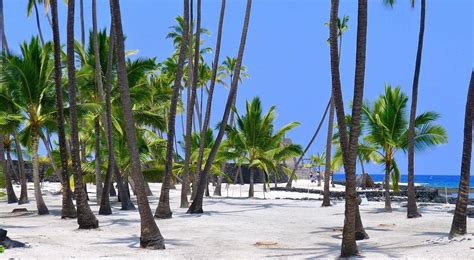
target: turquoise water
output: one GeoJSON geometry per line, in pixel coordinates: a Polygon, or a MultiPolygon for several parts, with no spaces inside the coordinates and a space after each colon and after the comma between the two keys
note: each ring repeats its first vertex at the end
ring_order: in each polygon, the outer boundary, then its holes
{"type": "MultiPolygon", "coordinates": [[[[415,175],[415,183],[421,185],[429,187],[438,188],[459,188],[460,175],[415,175]]],[[[382,182],[384,178],[384,174],[369,174],[375,182],[382,182]]],[[[336,181],[341,181],[345,180],[345,174],[335,174],[334,179],[336,181]]],[[[401,178],[400,183],[407,183],[407,176],[402,174],[401,178]]],[[[470,177],[471,188],[474,183],[474,176],[470,177]]]]}
{"type": "MultiPolygon", "coordinates": [[[[460,176],[458,175],[415,175],[415,183],[421,185],[434,188],[438,188],[442,193],[444,188],[453,189],[457,189],[459,186],[460,176]]],[[[375,182],[381,182],[385,179],[383,174],[369,174],[375,182]]],[[[335,174],[334,181],[345,181],[345,174],[335,174]]],[[[401,178],[400,183],[407,183],[407,175],[402,175],[401,178]]],[[[473,188],[474,182],[474,176],[471,176],[470,182],[471,188],[473,188]]],[[[470,193],[469,196],[470,198],[474,198],[474,193],[470,193]]],[[[457,197],[456,192],[450,195],[453,197],[457,197]]]]}

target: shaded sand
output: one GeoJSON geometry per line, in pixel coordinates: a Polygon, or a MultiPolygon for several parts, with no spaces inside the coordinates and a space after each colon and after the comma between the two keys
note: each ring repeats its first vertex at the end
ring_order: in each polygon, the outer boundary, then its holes
{"type": "MultiPolygon", "coordinates": [[[[167,250],[161,251],[152,251],[139,248],[139,217],[136,211],[120,211],[116,198],[112,198],[114,214],[110,216],[97,216],[101,227],[97,230],[77,230],[76,220],[60,220],[61,195],[51,195],[59,189],[59,184],[44,184],[45,200],[51,212],[50,216],[39,216],[32,214],[35,209],[34,197],[30,186],[30,204],[18,206],[0,202],[0,226],[8,230],[10,238],[30,243],[30,248],[6,250],[0,257],[75,258],[95,258],[104,257],[119,258],[192,259],[278,258],[335,258],[339,255],[344,214],[344,202],[336,201],[333,207],[321,208],[319,200],[261,199],[252,199],[240,198],[240,185],[229,186],[229,195],[234,198],[226,197],[227,191],[223,185],[223,198],[205,198],[205,213],[201,215],[187,215],[184,209],[179,209],[180,186],[175,190],[171,190],[171,204],[174,219],[156,220],[166,241],[167,250]],[[15,215],[11,213],[12,209],[26,207],[31,212],[15,215]]],[[[370,258],[387,258],[472,259],[474,255],[474,239],[471,235],[451,242],[446,238],[451,224],[452,215],[446,212],[453,209],[453,205],[435,204],[421,204],[422,218],[407,220],[404,207],[397,203],[393,203],[394,213],[383,213],[383,202],[370,202],[369,206],[361,206],[362,219],[371,239],[358,243],[362,256],[370,258]]],[[[280,192],[271,192],[266,194],[266,198],[304,198],[308,194],[280,192]]],[[[160,184],[150,184],[155,196],[150,198],[152,210],[157,208],[160,184]]],[[[98,208],[95,204],[94,186],[89,185],[92,210],[97,214],[98,208]]],[[[256,196],[263,197],[262,186],[257,184],[256,196]]],[[[468,227],[472,234],[474,223],[473,219],[468,219],[468,227]]],[[[242,197],[247,194],[247,184],[242,189],[242,197]]]]}

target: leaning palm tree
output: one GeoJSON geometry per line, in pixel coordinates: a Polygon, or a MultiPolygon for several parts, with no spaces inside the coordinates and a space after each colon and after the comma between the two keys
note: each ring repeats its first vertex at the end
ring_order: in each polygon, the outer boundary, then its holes
{"type": "Polygon", "coordinates": [[[171,218],[172,214],[169,203],[169,193],[171,177],[173,165],[173,158],[175,131],[175,125],[177,105],[178,101],[179,91],[184,70],[184,66],[186,55],[186,47],[188,42],[189,10],[189,2],[185,0],[183,13],[184,21],[184,25],[182,35],[182,42],[180,49],[176,71],[176,75],[174,81],[173,90],[171,98],[171,102],[168,115],[168,123],[166,157],[165,170],[165,174],[162,186],[160,200],[154,216],[160,218],[171,218]]]}
{"type": "Polygon", "coordinates": [[[471,75],[466,106],[464,128],[464,137],[460,181],[457,201],[449,237],[452,238],[456,236],[465,235],[467,231],[466,229],[467,219],[467,208],[470,186],[470,174],[473,140],[474,108],[474,71],[471,71],[471,75]]]}
{"type": "MultiPolygon", "coordinates": [[[[385,168],[385,212],[392,212],[390,197],[390,180],[391,178],[394,191],[398,191],[398,183],[400,176],[400,172],[395,157],[397,150],[406,150],[408,147],[408,124],[406,116],[406,109],[408,100],[408,96],[400,91],[400,87],[393,88],[390,86],[386,86],[385,91],[376,101],[372,107],[370,103],[363,104],[363,111],[368,133],[364,140],[371,144],[376,145],[382,158],[382,162],[385,168]]],[[[414,143],[416,151],[421,151],[429,147],[445,143],[447,142],[447,134],[445,129],[438,125],[433,124],[440,116],[434,112],[426,112],[417,116],[415,122],[415,136],[414,143]]]]}
{"type": "MultiPolygon", "coordinates": [[[[232,145],[237,152],[243,156],[243,160],[248,165],[250,172],[250,179],[249,198],[254,197],[254,183],[255,173],[262,172],[268,174],[270,170],[276,170],[275,165],[285,159],[280,155],[298,156],[301,152],[301,147],[293,144],[283,144],[284,137],[287,132],[299,125],[299,123],[295,122],[290,123],[278,130],[274,132],[274,121],[276,117],[275,106],[273,106],[264,115],[259,97],[255,97],[251,102],[247,102],[245,115],[241,116],[236,112],[237,117],[236,126],[228,128],[227,135],[232,145]]],[[[262,180],[265,184],[266,176],[263,176],[262,180]]]]}
{"type": "MultiPolygon", "coordinates": [[[[217,79],[219,59],[223,25],[225,12],[226,2],[225,0],[221,1],[221,6],[219,19],[218,32],[216,44],[216,48],[211,75],[210,76],[210,87],[208,93],[204,123],[201,129],[207,129],[209,128],[213,98],[216,81],[217,79]]],[[[197,163],[197,167],[200,170],[196,172],[194,184],[198,184],[200,176],[196,173],[202,170],[201,167],[203,163],[204,151],[204,145],[206,142],[206,131],[201,131],[201,135],[200,137],[201,141],[198,153],[197,163]]],[[[199,23],[198,24],[200,28],[200,10],[199,12],[198,19],[199,23]]],[[[195,191],[194,196],[197,192],[197,189],[192,190],[195,191]]],[[[204,87],[202,85],[201,89],[204,87]]]]}
{"type": "Polygon", "coordinates": [[[74,190],[76,198],[77,208],[77,217],[80,230],[81,229],[93,229],[98,228],[99,224],[98,221],[92,212],[87,201],[87,195],[85,191],[82,175],[81,163],[79,153],[80,149],[78,131],[78,116],[76,98],[76,73],[75,64],[74,41],[74,27],[75,5],[75,0],[68,0],[67,32],[67,60],[68,82],[70,113],[71,135],[71,154],[72,168],[74,179],[74,190]]]}
{"type": "Polygon", "coordinates": [[[19,112],[25,116],[25,120],[21,133],[24,143],[28,144],[31,149],[32,157],[36,204],[40,215],[49,214],[48,209],[45,204],[41,192],[39,174],[38,149],[41,130],[44,125],[53,120],[55,112],[53,105],[53,88],[51,77],[53,69],[53,64],[50,58],[52,47],[52,43],[47,43],[44,48],[41,47],[37,38],[33,37],[29,44],[25,42],[21,45],[21,56],[11,55],[6,55],[2,57],[2,82],[7,86],[8,90],[11,94],[12,102],[16,105],[19,112]]]}
{"type": "Polygon", "coordinates": [[[202,207],[204,194],[207,183],[206,175],[210,170],[225,133],[225,131],[234,99],[237,92],[237,87],[240,76],[247,35],[250,18],[252,4],[252,0],[247,0],[245,15],[241,38],[234,75],[226,103],[226,105],[220,127],[214,145],[211,150],[207,161],[203,170],[201,171],[200,167],[197,167],[196,175],[199,176],[199,183],[196,196],[187,212],[193,214],[198,214],[203,213],[202,207]]]}
{"type": "MultiPolygon", "coordinates": [[[[153,217],[145,190],[145,183],[141,168],[136,136],[135,122],[132,109],[126,66],[125,58],[124,37],[121,18],[120,4],[119,0],[111,0],[110,5],[111,15],[113,23],[116,42],[118,84],[120,87],[120,93],[123,115],[125,122],[127,145],[130,153],[131,173],[136,189],[135,188],[141,223],[140,246],[144,248],[161,249],[165,248],[164,240],[153,217]]],[[[185,11],[187,9],[188,1],[184,0],[185,11]]]]}

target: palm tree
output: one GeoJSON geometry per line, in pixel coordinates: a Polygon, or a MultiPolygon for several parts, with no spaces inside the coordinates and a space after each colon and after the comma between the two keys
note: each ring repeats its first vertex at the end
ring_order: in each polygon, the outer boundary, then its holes
{"type": "MultiPolygon", "coordinates": [[[[103,85],[102,78],[102,71],[100,61],[100,56],[98,39],[97,26],[97,11],[96,0],[92,0],[92,9],[93,31],[93,45],[95,61],[95,80],[100,103],[104,103],[103,85]]],[[[101,198],[103,190],[102,187],[102,181],[100,167],[100,122],[97,117],[95,120],[94,134],[95,132],[95,141],[96,173],[96,184],[97,204],[100,205],[101,203],[101,198]]],[[[108,131],[106,122],[105,113],[102,118],[104,127],[106,134],[108,131]]],[[[81,11],[81,16],[83,16],[82,13],[82,8],[81,11]]],[[[82,6],[82,0],[81,1],[81,8],[82,6]]]]}
{"type": "MultiPolygon", "coordinates": [[[[201,129],[208,129],[210,121],[212,105],[214,90],[218,72],[218,68],[220,52],[223,25],[225,13],[226,0],[221,1],[221,7],[218,25],[218,32],[217,37],[215,54],[212,67],[210,87],[208,93],[206,108],[206,111],[204,119],[204,123],[201,129]]],[[[204,145],[206,142],[206,131],[201,131],[201,144],[199,148],[197,163],[197,169],[199,169],[196,173],[194,183],[198,184],[199,178],[198,172],[200,171],[203,163],[204,151],[204,145]]],[[[198,1],[198,28],[200,28],[200,1],[198,1]]],[[[195,59],[195,64],[197,64],[197,59],[195,59]]],[[[197,188],[193,190],[197,192],[197,188]]],[[[199,37],[196,38],[199,40],[199,37]]],[[[196,51],[198,50],[196,47],[196,51]]],[[[201,99],[202,102],[202,96],[201,99]]]]}
{"type": "Polygon", "coordinates": [[[205,188],[207,185],[206,174],[210,170],[223,138],[229,117],[230,111],[232,107],[233,101],[237,92],[237,87],[240,76],[248,29],[252,4],[252,0],[247,0],[244,22],[235,70],[234,71],[234,76],[228,96],[225,109],[217,137],[214,145],[210,152],[208,159],[203,170],[197,169],[196,175],[199,176],[199,184],[196,196],[187,212],[193,214],[198,214],[203,213],[202,207],[205,188]]]}
{"type": "MultiPolygon", "coordinates": [[[[415,128],[416,112],[418,96],[418,85],[421,65],[421,61],[422,55],[425,24],[425,16],[426,0],[421,0],[421,7],[420,24],[419,35],[415,68],[413,84],[412,91],[412,97],[410,117],[409,123],[408,142],[408,194],[407,217],[410,218],[414,218],[421,217],[421,214],[419,214],[417,208],[415,191],[414,178],[414,164],[415,140],[414,142],[415,134],[415,128]]],[[[412,6],[413,8],[415,0],[411,0],[412,6]]]]}
{"type": "MultiPolygon", "coordinates": [[[[9,128],[9,132],[12,133],[15,144],[16,154],[19,166],[18,168],[19,172],[20,188],[20,198],[18,202],[19,205],[29,203],[28,199],[27,186],[27,180],[24,167],[23,153],[18,132],[19,127],[22,121],[23,117],[21,119],[15,120],[15,122],[8,121],[9,128]]],[[[21,114],[21,112],[13,101],[13,98],[11,97],[11,93],[8,89],[8,86],[4,86],[1,90],[1,94],[0,97],[2,106],[1,110],[7,114],[11,120],[11,115],[17,115],[21,114]]]]}
{"type": "MultiPolygon", "coordinates": [[[[153,217],[145,191],[145,185],[140,162],[136,137],[135,123],[133,115],[126,68],[124,44],[124,37],[121,19],[120,0],[110,0],[110,7],[116,41],[117,65],[118,82],[120,87],[120,93],[123,115],[125,122],[127,145],[129,149],[131,166],[131,173],[136,189],[135,188],[139,212],[141,219],[141,223],[140,246],[144,248],[161,249],[165,249],[164,240],[153,217]]],[[[184,0],[185,14],[187,10],[187,0],[184,0]]],[[[184,50],[182,59],[184,64],[184,50]]],[[[180,79],[175,86],[179,86],[180,79]]]]}
{"type": "Polygon", "coordinates": [[[461,170],[461,176],[457,201],[452,224],[449,236],[451,238],[461,235],[465,235],[467,231],[466,229],[467,219],[467,208],[470,186],[470,175],[472,151],[473,139],[474,106],[474,71],[471,71],[471,76],[466,105],[464,129],[464,137],[461,170]]]}
{"type": "MultiPolygon", "coordinates": [[[[189,2],[185,0],[184,5],[183,16],[185,21],[183,30],[182,41],[180,48],[179,56],[176,71],[176,76],[174,80],[173,92],[172,94],[168,117],[167,146],[166,153],[165,174],[162,186],[159,204],[155,213],[155,217],[160,218],[171,218],[172,214],[169,203],[169,192],[173,162],[173,150],[175,134],[175,124],[177,104],[180,86],[184,70],[184,66],[186,55],[186,48],[188,40],[189,12],[189,2]]],[[[187,120],[191,120],[188,117],[187,120]]]]}
{"type": "Polygon", "coordinates": [[[2,132],[0,135],[0,163],[2,164],[3,174],[5,179],[7,195],[7,201],[9,204],[18,202],[18,200],[15,193],[13,189],[12,182],[8,165],[7,161],[5,157],[4,142],[5,135],[2,132]]]}
{"type": "Polygon", "coordinates": [[[59,146],[61,166],[62,184],[63,189],[62,192],[63,199],[61,216],[64,218],[74,218],[78,215],[72,201],[71,193],[71,189],[69,181],[68,165],[67,142],[65,132],[64,112],[63,105],[62,71],[61,62],[61,48],[59,28],[57,0],[51,0],[52,25],[53,29],[54,53],[54,66],[55,88],[55,96],[57,131],[59,146]]]}
{"type": "MultiPolygon", "coordinates": [[[[183,178],[187,178],[186,179],[183,184],[183,187],[181,195],[181,207],[186,209],[189,205],[187,198],[187,189],[189,178],[189,167],[191,152],[192,130],[193,119],[194,109],[194,105],[196,98],[196,90],[198,79],[199,58],[200,34],[201,33],[196,33],[196,38],[194,56],[194,62],[190,60],[189,64],[193,63],[192,75],[188,75],[192,78],[192,83],[189,87],[188,93],[189,97],[187,101],[186,118],[185,146],[185,152],[184,167],[183,178]]],[[[197,2],[197,31],[199,32],[201,27],[201,1],[199,0],[197,2]]],[[[193,189],[194,191],[197,189],[193,189]]]]}
{"type": "MultiPolygon", "coordinates": [[[[326,143],[326,150],[325,175],[324,184],[323,201],[322,206],[330,206],[329,187],[329,180],[330,182],[329,176],[331,173],[331,162],[332,144],[332,140],[334,124],[334,112],[335,108],[334,99],[331,91],[331,97],[329,114],[328,131],[326,143]]],[[[343,19],[337,18],[337,35],[339,40],[338,60],[340,64],[342,45],[343,35],[348,28],[348,25],[347,25],[349,18],[348,16],[344,15],[343,19]]]]}
{"type": "MultiPolygon", "coordinates": [[[[236,65],[236,58],[227,56],[225,60],[223,62],[219,69],[224,71],[227,75],[229,75],[230,82],[234,81],[233,80],[233,75],[236,65]]],[[[239,83],[242,83],[243,79],[248,79],[249,77],[246,66],[241,66],[241,71],[240,76],[239,83]]],[[[230,115],[229,124],[229,125],[233,126],[235,122],[235,114],[233,110],[232,110],[230,115]]],[[[235,106],[236,105],[237,95],[234,97],[233,104],[231,105],[235,106]]]]}
{"type": "Polygon", "coordinates": [[[366,37],[367,31],[367,0],[359,0],[358,9],[357,41],[356,56],[356,64],[354,90],[352,113],[352,124],[348,136],[345,120],[344,105],[342,93],[339,69],[339,63],[337,31],[337,21],[339,4],[339,0],[331,0],[330,30],[330,50],[331,58],[332,94],[335,104],[337,120],[340,130],[340,141],[343,153],[343,159],[346,176],[346,187],[345,198],[346,202],[345,213],[345,218],[341,251],[341,257],[348,257],[358,255],[358,250],[356,242],[356,230],[357,222],[361,227],[360,215],[358,209],[355,174],[358,138],[360,130],[361,109],[363,96],[365,72],[366,37]]]}
{"type": "Polygon", "coordinates": [[[106,131],[105,136],[106,134],[108,153],[108,162],[106,176],[103,191],[102,189],[101,202],[99,213],[101,215],[108,215],[112,214],[112,210],[110,204],[110,194],[112,173],[114,170],[116,162],[113,143],[112,122],[112,107],[111,103],[112,75],[112,67],[114,54],[115,42],[114,30],[113,21],[112,22],[110,28],[109,47],[107,60],[106,81],[106,91],[105,95],[106,113],[105,127],[106,131]]]}
{"type": "Polygon", "coordinates": [[[19,111],[25,118],[24,128],[21,135],[25,136],[25,142],[30,145],[32,156],[36,204],[40,215],[49,213],[41,194],[40,186],[38,156],[39,137],[43,126],[52,120],[55,112],[51,105],[52,103],[52,92],[51,75],[53,67],[50,57],[52,47],[51,43],[46,44],[44,48],[41,47],[37,38],[32,38],[29,44],[25,42],[21,46],[22,56],[8,55],[3,56],[2,67],[2,81],[7,87],[13,102],[19,111]],[[21,76],[28,75],[28,77],[21,76]]]}
{"type": "Polygon", "coordinates": [[[81,163],[79,154],[80,148],[79,144],[77,111],[76,94],[76,75],[75,64],[74,41],[74,27],[75,5],[75,0],[68,0],[67,32],[67,59],[68,81],[71,132],[71,152],[72,168],[74,179],[74,185],[77,207],[77,215],[79,227],[81,229],[93,229],[98,228],[99,223],[98,221],[92,212],[87,201],[87,195],[84,189],[84,185],[82,175],[81,163]]]}
{"type": "MultiPolygon", "coordinates": [[[[377,146],[385,168],[385,212],[392,212],[390,197],[390,179],[392,179],[392,184],[395,191],[398,191],[398,183],[400,176],[400,172],[395,157],[396,152],[401,149],[406,150],[408,146],[408,124],[406,116],[406,108],[408,100],[408,96],[400,91],[400,87],[393,88],[386,85],[384,94],[379,97],[372,107],[369,103],[363,105],[364,118],[366,121],[368,134],[364,139],[369,143],[377,146]]],[[[440,117],[436,112],[426,112],[417,116],[415,120],[415,134],[414,145],[416,150],[421,151],[425,148],[447,142],[447,137],[446,130],[442,127],[432,123],[440,117]]]]}
{"type": "MultiPolygon", "coordinates": [[[[249,197],[254,197],[254,174],[259,170],[267,174],[272,170],[276,171],[276,165],[283,160],[291,156],[298,156],[301,152],[301,147],[293,144],[283,144],[283,140],[286,133],[300,124],[296,122],[290,123],[278,130],[274,132],[274,126],[273,122],[276,117],[275,107],[273,105],[267,113],[263,114],[260,98],[256,97],[251,102],[247,102],[245,115],[241,116],[236,112],[237,117],[236,126],[228,128],[227,135],[236,152],[244,157],[243,160],[248,164],[250,172],[250,180],[249,197]]],[[[265,184],[266,175],[262,179],[265,184]]]]}

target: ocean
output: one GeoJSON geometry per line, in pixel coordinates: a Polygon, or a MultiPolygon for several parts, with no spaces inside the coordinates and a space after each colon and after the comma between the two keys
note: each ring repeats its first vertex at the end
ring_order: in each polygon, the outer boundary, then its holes
{"type": "MultiPolygon", "coordinates": [[[[434,188],[442,189],[446,188],[451,189],[458,189],[459,187],[460,175],[415,175],[415,182],[417,185],[421,185],[434,188]]],[[[383,174],[370,174],[370,175],[374,182],[381,182],[385,179],[383,174]]],[[[345,174],[334,174],[334,181],[345,181],[345,174]]],[[[407,183],[407,175],[402,175],[401,178],[400,183],[407,183]]],[[[470,180],[471,188],[471,192],[474,184],[474,176],[471,176],[470,180]]],[[[474,198],[474,193],[470,193],[470,198],[474,198]]],[[[455,194],[451,194],[454,196],[455,194]]]]}

